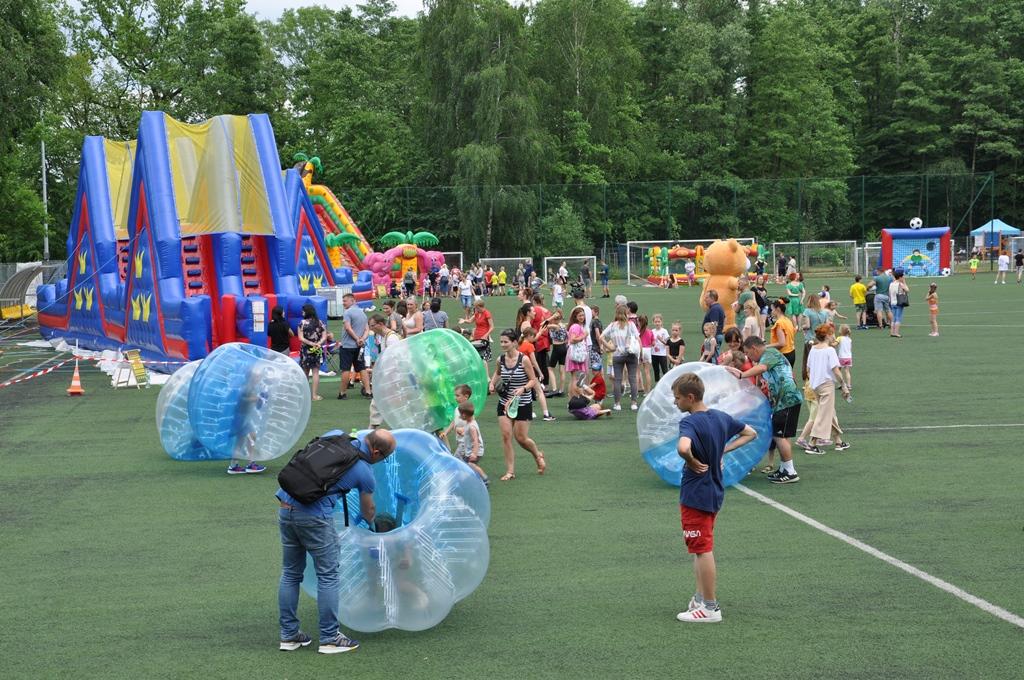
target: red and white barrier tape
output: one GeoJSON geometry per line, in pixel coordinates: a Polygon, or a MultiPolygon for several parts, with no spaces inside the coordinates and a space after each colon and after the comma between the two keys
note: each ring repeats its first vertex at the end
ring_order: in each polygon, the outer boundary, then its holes
{"type": "MultiPolygon", "coordinates": [[[[129,360],[122,355],[121,358],[105,358],[101,356],[96,356],[74,355],[74,358],[84,361],[92,361],[98,363],[102,363],[107,361],[116,362],[126,362],[129,360]]],[[[141,364],[182,365],[190,362],[182,360],[141,360],[141,364]]]]}
{"type": "Polygon", "coordinates": [[[4,388],[16,384],[23,382],[51,373],[71,361],[73,360],[69,358],[55,365],[45,369],[37,371],[28,375],[13,379],[6,382],[0,383],[0,388],[4,388]]]}

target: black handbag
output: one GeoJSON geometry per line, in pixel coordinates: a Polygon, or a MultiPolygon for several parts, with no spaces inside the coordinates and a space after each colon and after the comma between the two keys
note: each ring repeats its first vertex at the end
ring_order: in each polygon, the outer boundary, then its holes
{"type": "Polygon", "coordinates": [[[899,307],[908,307],[910,303],[909,302],[909,295],[905,292],[898,292],[896,298],[896,305],[899,307]]]}

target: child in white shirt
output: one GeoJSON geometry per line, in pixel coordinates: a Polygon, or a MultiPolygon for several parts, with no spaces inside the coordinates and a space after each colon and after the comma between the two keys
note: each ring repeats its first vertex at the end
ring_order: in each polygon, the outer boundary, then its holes
{"type": "Polygon", "coordinates": [[[458,405],[458,416],[465,424],[460,428],[455,428],[458,436],[458,444],[454,455],[468,464],[480,477],[486,486],[489,481],[485,472],[479,467],[478,463],[484,452],[484,446],[479,426],[474,417],[476,407],[468,400],[458,405]]]}
{"type": "Polygon", "coordinates": [[[844,375],[845,381],[848,387],[852,388],[851,370],[852,368],[852,347],[851,328],[846,324],[842,324],[839,329],[839,335],[837,339],[837,355],[839,359],[840,368],[844,375]]]}
{"type": "Polygon", "coordinates": [[[560,278],[556,278],[552,286],[552,300],[553,304],[556,309],[562,309],[564,302],[564,289],[560,278]]]}

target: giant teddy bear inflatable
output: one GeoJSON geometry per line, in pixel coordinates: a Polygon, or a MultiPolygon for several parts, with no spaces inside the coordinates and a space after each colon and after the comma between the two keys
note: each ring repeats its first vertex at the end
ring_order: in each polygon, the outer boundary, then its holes
{"type": "MultiPolygon", "coordinates": [[[[724,309],[726,318],[725,328],[735,326],[735,312],[733,305],[738,295],[738,277],[744,275],[749,264],[747,257],[752,252],[756,255],[756,247],[748,248],[741,245],[734,239],[718,240],[709,245],[704,252],[703,266],[708,275],[705,281],[704,292],[715,290],[718,294],[718,301],[724,309]]],[[[701,294],[701,306],[706,311],[708,307],[705,295],[701,294]]]]}

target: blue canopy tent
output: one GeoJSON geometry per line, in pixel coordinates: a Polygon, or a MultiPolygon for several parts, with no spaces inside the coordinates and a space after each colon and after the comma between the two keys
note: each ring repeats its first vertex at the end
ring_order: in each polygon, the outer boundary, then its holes
{"type": "Polygon", "coordinates": [[[1011,226],[999,219],[993,219],[971,231],[970,235],[975,238],[975,245],[987,247],[999,247],[1001,242],[1001,238],[1009,236],[1018,236],[1022,233],[1020,229],[1011,226]]]}

